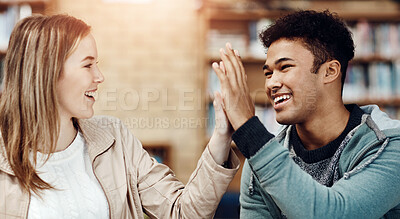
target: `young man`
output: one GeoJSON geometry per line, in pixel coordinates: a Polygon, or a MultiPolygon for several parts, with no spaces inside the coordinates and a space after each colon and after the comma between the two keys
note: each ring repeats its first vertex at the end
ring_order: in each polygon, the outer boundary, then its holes
{"type": "Polygon", "coordinates": [[[400,127],[398,122],[390,119],[374,105],[361,108],[354,104],[344,105],[342,99],[342,89],[348,63],[354,56],[354,47],[351,34],[344,23],[335,15],[328,12],[300,11],[285,16],[260,34],[263,44],[268,48],[266,61],[263,70],[266,77],[265,90],[276,113],[276,120],[286,127],[276,136],[270,134],[254,114],[254,106],[251,100],[246,82],[246,75],[238,51],[234,51],[228,42],[225,51],[221,49],[221,64],[213,63],[213,67],[220,79],[225,111],[227,116],[235,131],[233,139],[240,150],[247,159],[243,169],[241,185],[241,218],[400,218],[400,127]]]}

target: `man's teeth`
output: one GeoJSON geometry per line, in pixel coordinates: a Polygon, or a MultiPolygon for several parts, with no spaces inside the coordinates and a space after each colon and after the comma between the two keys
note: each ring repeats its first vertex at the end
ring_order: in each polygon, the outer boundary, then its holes
{"type": "Polygon", "coordinates": [[[290,98],[290,95],[284,95],[274,98],[274,102],[275,104],[281,101],[282,101],[286,100],[290,98]]]}
{"type": "Polygon", "coordinates": [[[85,92],[85,95],[90,97],[94,97],[96,93],[97,92],[92,91],[90,92],[85,92]]]}

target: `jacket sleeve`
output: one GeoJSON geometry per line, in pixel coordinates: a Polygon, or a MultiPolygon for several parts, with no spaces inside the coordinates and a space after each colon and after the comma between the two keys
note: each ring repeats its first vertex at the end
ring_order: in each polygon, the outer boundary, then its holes
{"type": "Polygon", "coordinates": [[[268,194],[269,200],[264,200],[264,199],[260,192],[261,192],[260,188],[254,183],[254,179],[249,165],[246,159],[243,167],[241,179],[240,196],[240,218],[257,218],[276,219],[280,217],[280,213],[273,200],[272,200],[268,194]]]}
{"type": "MultiPolygon", "coordinates": [[[[270,195],[277,205],[288,218],[377,218],[381,217],[392,208],[400,203],[400,171],[398,171],[400,167],[400,139],[392,139],[381,154],[371,163],[359,172],[346,179],[342,178],[331,187],[326,187],[320,184],[298,166],[293,161],[289,156],[288,150],[284,147],[274,138],[264,145],[252,156],[248,160],[249,166],[257,178],[263,194],[270,195]]],[[[376,147],[363,156],[365,158],[357,165],[361,165],[377,153],[378,147],[376,147]]],[[[243,143],[239,148],[247,146],[243,143]]],[[[242,218],[251,218],[245,216],[242,218]]]]}
{"type": "Polygon", "coordinates": [[[127,147],[131,147],[130,162],[137,178],[137,186],[142,206],[146,214],[152,218],[212,218],[219,203],[229,184],[238,170],[240,162],[235,153],[231,150],[229,158],[233,169],[227,169],[215,163],[209,151],[207,146],[199,160],[196,168],[192,174],[186,186],[178,180],[170,168],[163,164],[157,163],[143,148],[140,142],[128,130],[124,129],[127,147]]]}

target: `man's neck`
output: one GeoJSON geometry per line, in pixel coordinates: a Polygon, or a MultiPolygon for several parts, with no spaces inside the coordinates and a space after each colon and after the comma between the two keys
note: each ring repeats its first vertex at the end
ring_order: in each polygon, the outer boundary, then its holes
{"type": "Polygon", "coordinates": [[[340,105],[335,108],[326,108],[311,120],[300,124],[296,124],[298,135],[304,146],[308,150],[312,150],[320,148],[337,138],[344,130],[349,120],[350,112],[346,109],[344,105],[340,105]]]}

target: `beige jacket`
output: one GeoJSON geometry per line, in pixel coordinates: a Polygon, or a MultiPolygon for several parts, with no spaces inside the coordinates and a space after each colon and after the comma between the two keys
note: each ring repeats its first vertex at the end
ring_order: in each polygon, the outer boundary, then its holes
{"type": "MultiPolygon", "coordinates": [[[[158,163],[148,155],[137,138],[123,125],[121,121],[115,118],[102,116],[79,121],[81,130],[86,141],[94,172],[102,187],[108,200],[110,215],[111,219],[142,218],[144,212],[152,218],[212,218],[219,202],[238,169],[239,165],[239,160],[232,150],[229,159],[234,168],[226,169],[215,163],[207,147],[198,162],[197,167],[191,176],[186,186],[179,181],[168,167],[158,163]]],[[[27,218],[30,199],[29,194],[21,189],[5,156],[4,145],[0,140],[0,218],[27,218]]]]}

